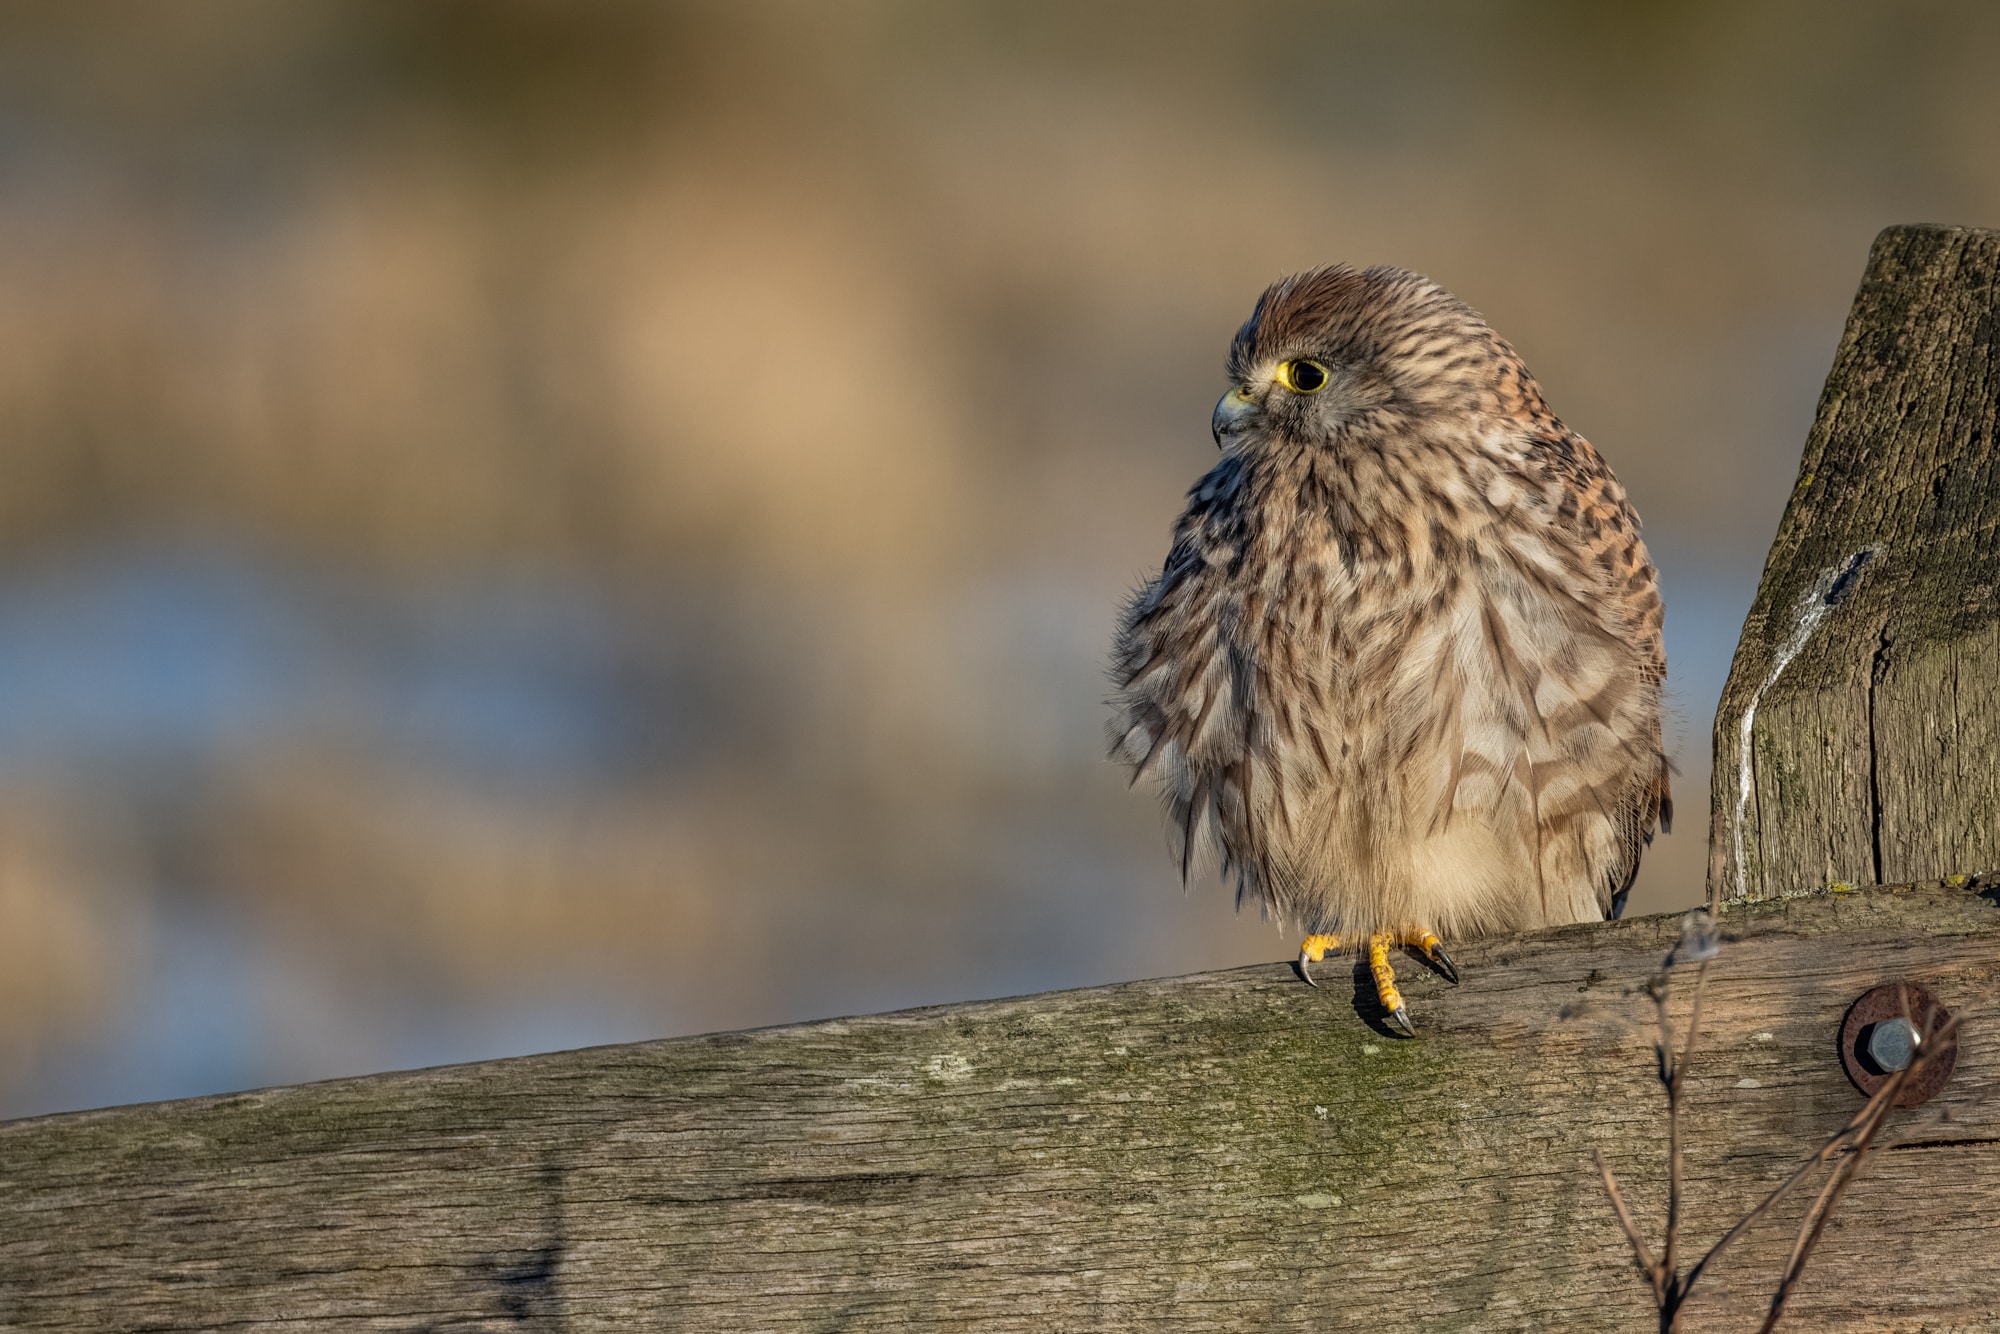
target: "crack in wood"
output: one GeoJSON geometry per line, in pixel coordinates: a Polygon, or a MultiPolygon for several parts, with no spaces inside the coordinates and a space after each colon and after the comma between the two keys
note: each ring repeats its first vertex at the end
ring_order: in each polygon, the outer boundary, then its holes
{"type": "MultiPolygon", "coordinates": [[[[1738,897],[1748,894],[1744,831],[1749,806],[1755,791],[1753,729],[1759,704],[1814,635],[1829,612],[1846,601],[1863,569],[1877,556],[1881,548],[1872,545],[1850,553],[1842,562],[1821,572],[1799,598],[1795,606],[1792,632],[1778,651],[1763,682],[1751,696],[1740,719],[1738,737],[1737,793],[1732,835],[1735,860],[1735,892],[1738,897]]],[[[1763,830],[1760,806],[1760,837],[1763,830]]]]}
{"type": "Polygon", "coordinates": [[[1868,759],[1869,814],[1871,851],[1871,880],[1882,883],[1884,870],[1882,835],[1884,812],[1881,789],[1881,753],[1877,711],[1877,696],[1887,671],[1892,639],[1886,623],[1881,630],[1870,668],[1866,704],[1868,759]]]}

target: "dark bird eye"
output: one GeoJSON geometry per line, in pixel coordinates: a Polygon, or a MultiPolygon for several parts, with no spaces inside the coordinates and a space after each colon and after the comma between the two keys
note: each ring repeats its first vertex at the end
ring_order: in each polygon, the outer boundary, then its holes
{"type": "Polygon", "coordinates": [[[1277,378],[1284,387],[1298,394],[1312,394],[1323,388],[1328,380],[1328,372],[1323,365],[1311,360],[1301,359],[1282,363],[1277,370],[1277,378]]]}

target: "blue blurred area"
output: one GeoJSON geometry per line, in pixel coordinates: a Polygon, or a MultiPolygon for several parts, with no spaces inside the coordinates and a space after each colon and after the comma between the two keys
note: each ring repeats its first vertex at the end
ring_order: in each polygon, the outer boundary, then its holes
{"type": "MultiPolygon", "coordinates": [[[[329,735],[392,753],[396,764],[473,793],[608,791],[644,772],[683,769],[727,736],[696,718],[649,722],[676,691],[631,669],[642,645],[675,642],[675,617],[663,598],[651,603],[658,625],[633,625],[604,590],[539,574],[369,589],[355,573],[308,572],[250,554],[183,546],[127,547],[0,584],[0,730],[8,766],[30,773],[53,766],[167,844],[215,816],[190,811],[228,754],[315,743],[329,735]]],[[[321,941],[275,926],[255,909],[259,887],[189,883],[203,862],[166,858],[127,891],[125,910],[147,916],[146,943],[113,1014],[86,1036],[45,1052],[28,1067],[4,1109],[10,1114],[173,1097],[330,1075],[638,1039],[689,1026],[584,963],[512,995],[429,985],[420,976],[380,986],[327,967],[321,941]]],[[[785,988],[795,1018],[1102,982],[1128,920],[1171,912],[1179,898],[1161,848],[1107,842],[1100,829],[1034,806],[1026,812],[954,812],[962,873],[979,875],[962,930],[974,953],[954,978],[843,972],[779,926],[766,949],[736,964],[785,988]]],[[[1672,610],[1668,638],[1683,811],[1698,810],[1706,725],[1756,579],[1749,569],[1677,578],[1671,553],[1662,553],[1672,610]]],[[[999,677],[1027,676],[1046,701],[1088,700],[1100,606],[1028,585],[1008,591],[1014,615],[981,615],[964,627],[999,677]]],[[[991,749],[1042,727],[1083,767],[1098,763],[1089,727],[1035,705],[1032,696],[993,718],[991,749]]],[[[1180,904],[1210,933],[1229,925],[1225,894],[1214,887],[1180,904]]],[[[848,912],[872,918],[867,866],[855,867],[848,912]]],[[[1033,746],[1000,766],[1037,772],[1043,754],[1033,746]]],[[[1250,935],[1253,957],[1280,954],[1280,941],[1250,935]]],[[[1700,840],[1699,819],[1663,849],[1700,840]]],[[[659,965],[671,968],[680,950],[663,939],[659,965]]]]}
{"type": "MultiPolygon", "coordinates": [[[[204,821],[202,794],[230,755],[340,738],[343,745],[378,748],[436,781],[482,790],[589,792],[614,785],[638,766],[688,763],[703,725],[670,705],[688,694],[620,678],[638,655],[600,588],[581,580],[497,572],[416,587],[369,587],[356,572],[307,571],[248,552],[180,544],[100,549],[84,560],[17,572],[0,585],[0,765],[17,778],[55,772],[96,807],[113,810],[157,850],[204,821]]],[[[302,943],[275,935],[211,885],[178,883],[171,855],[127,869],[148,882],[125,885],[125,913],[145,916],[148,941],[110,1022],[36,1061],[4,1110],[12,1113],[183,1096],[327,1073],[289,1034],[300,1012],[317,1011],[313,1027],[368,1031],[366,1064],[388,1068],[642,1037],[654,1033],[638,1008],[576,982],[575,994],[458,1006],[421,990],[392,999],[303,986],[287,962],[302,943]]]]}
{"type": "Polygon", "coordinates": [[[626,759],[635,739],[615,675],[621,660],[619,623],[593,583],[509,576],[487,569],[460,581],[416,587],[369,586],[354,572],[309,573],[242,550],[127,545],[92,552],[81,561],[14,571],[0,580],[0,767],[80,762],[118,767],[199,763],[231,745],[282,733],[368,725],[384,729],[378,740],[464,773],[525,772],[564,782],[589,781],[626,759]]]}
{"type": "Polygon", "coordinates": [[[158,901],[153,946],[119,1016],[86,1038],[45,1057],[27,1072],[32,1093],[14,1096],[8,1115],[178,1098],[379,1069],[402,1069],[656,1037],[656,1020],[578,987],[578,995],[528,998],[508,1004],[471,1007],[410,1003],[387,1007],[294,984],[283,947],[256,932],[243,915],[195,897],[165,890],[158,901]],[[367,1035],[304,1045],[295,1015],[305,1009],[315,1014],[309,1032],[340,1029],[367,1035]]]}

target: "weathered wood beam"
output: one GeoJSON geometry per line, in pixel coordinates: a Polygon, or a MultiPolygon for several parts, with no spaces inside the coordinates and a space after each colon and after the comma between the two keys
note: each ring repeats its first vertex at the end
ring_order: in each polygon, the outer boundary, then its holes
{"type": "Polygon", "coordinates": [[[1799,474],[1739,645],[1715,723],[1710,898],[1784,893],[1831,883],[1907,880],[2000,866],[2000,343],[2000,231],[1915,226],[1888,228],[1876,241],[1806,444],[1799,474]]]}
{"type": "MultiPolygon", "coordinates": [[[[1664,1183],[1664,1102],[1652,1075],[1647,1003],[1630,995],[1674,941],[1676,921],[1657,917],[1465,944],[1461,988],[1413,975],[1408,990],[1424,1036],[1398,1042],[1367,1016],[1366,987],[1307,989],[1281,966],[719,1036],[584,1051],[0,1124],[0,1326],[10,1331],[372,1329],[1201,1331],[1325,1329],[1640,1330],[1652,1327],[1647,1300],[1588,1158],[1602,1147],[1656,1236],[1664,1183]]],[[[1703,1246],[1860,1105],[1833,1052],[1845,1006],[1878,981],[1915,978],[1956,1006],[2000,974],[2000,892],[1974,882],[1731,905],[1688,1086],[1689,1244],[1703,1246]]],[[[1939,1101],[1896,1117],[1898,1139],[1846,1199],[1794,1303],[1796,1329],[2000,1328],[2000,1023],[1974,1023],[1939,1101]]],[[[1755,1230],[1690,1307],[1689,1329],[1753,1328],[1805,1200],[1755,1230]]]]}

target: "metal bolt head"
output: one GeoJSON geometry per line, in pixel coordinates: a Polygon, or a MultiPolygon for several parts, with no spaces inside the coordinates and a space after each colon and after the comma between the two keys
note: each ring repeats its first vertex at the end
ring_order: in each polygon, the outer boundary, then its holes
{"type": "Polygon", "coordinates": [[[1921,1035],[1910,1019],[1898,1016],[1874,1024],[1867,1039],[1869,1055],[1877,1066],[1885,1072],[1892,1072],[1908,1068],[1921,1041],[1921,1035]]]}
{"type": "MultiPolygon", "coordinates": [[[[1934,1033],[1952,1017],[1922,985],[1912,982],[1889,982],[1871,989],[1850,1005],[1839,1032],[1839,1057],[1848,1077],[1864,1096],[1872,1096],[1884,1083],[1916,1062],[1919,1051],[1917,1040],[1922,1033],[1934,1033]]],[[[1956,1063],[1956,1034],[1932,1037],[1926,1044],[1922,1066],[1902,1084],[1896,1101],[1899,1107],[1919,1106],[1937,1094],[1950,1079],[1956,1063]]]]}

